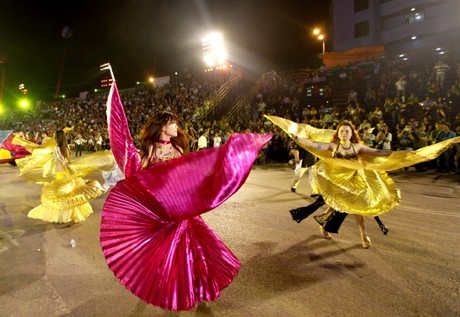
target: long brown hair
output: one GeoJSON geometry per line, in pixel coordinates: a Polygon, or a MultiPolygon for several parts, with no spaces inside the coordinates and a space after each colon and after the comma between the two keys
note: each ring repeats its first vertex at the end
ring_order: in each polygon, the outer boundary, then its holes
{"type": "Polygon", "coordinates": [[[55,137],[56,143],[60,150],[62,156],[68,160],[70,160],[70,150],[69,150],[65,134],[66,133],[62,130],[57,130],[55,133],[55,137]]]}
{"type": "MultiPolygon", "coordinates": [[[[162,127],[166,126],[170,122],[174,122],[179,123],[179,119],[177,115],[167,111],[163,111],[156,114],[150,118],[144,126],[141,132],[141,160],[144,161],[148,160],[149,150],[160,138],[162,127]]],[[[184,154],[189,153],[189,146],[188,141],[186,135],[182,130],[183,129],[178,128],[177,133],[177,137],[171,138],[171,143],[175,149],[184,154]]]]}
{"type": "Polygon", "coordinates": [[[336,143],[340,143],[340,139],[338,135],[338,134],[340,127],[344,126],[348,126],[350,127],[352,131],[352,135],[350,139],[350,142],[353,143],[362,143],[362,141],[355,127],[352,123],[352,122],[347,120],[343,120],[338,124],[336,129],[333,135],[331,142],[336,143]]]}

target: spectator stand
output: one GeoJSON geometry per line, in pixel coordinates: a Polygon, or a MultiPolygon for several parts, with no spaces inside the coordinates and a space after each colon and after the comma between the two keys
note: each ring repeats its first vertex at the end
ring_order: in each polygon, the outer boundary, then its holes
{"type": "Polygon", "coordinates": [[[242,75],[241,71],[233,71],[229,79],[207,100],[205,100],[202,106],[195,110],[194,117],[194,128],[197,129],[199,125],[206,121],[212,121],[222,116],[225,109],[225,105],[229,103],[225,98],[231,97],[236,95],[238,98],[238,94],[232,93],[232,91],[239,90],[238,86],[242,79],[242,75]]]}

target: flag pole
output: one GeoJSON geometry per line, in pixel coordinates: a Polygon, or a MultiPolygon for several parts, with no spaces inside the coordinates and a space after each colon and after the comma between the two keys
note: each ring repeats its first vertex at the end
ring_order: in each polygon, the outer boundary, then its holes
{"type": "Polygon", "coordinates": [[[115,79],[112,68],[110,64],[111,63],[107,63],[100,65],[100,69],[101,71],[105,70],[109,70],[113,81],[115,81],[115,79]]]}

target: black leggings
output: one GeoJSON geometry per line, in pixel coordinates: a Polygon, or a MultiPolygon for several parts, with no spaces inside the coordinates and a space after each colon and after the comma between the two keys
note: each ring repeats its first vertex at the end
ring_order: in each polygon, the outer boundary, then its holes
{"type": "MultiPolygon", "coordinates": [[[[345,219],[348,215],[348,213],[345,213],[334,210],[332,210],[320,215],[314,216],[315,220],[328,232],[333,233],[338,233],[340,227],[345,219]]],[[[290,211],[294,219],[294,213],[295,213],[296,221],[300,222],[325,204],[325,202],[322,196],[319,196],[316,201],[309,205],[305,207],[298,208],[290,211]]],[[[374,218],[385,235],[387,234],[388,230],[382,222],[378,216],[374,217],[374,218]]]]}

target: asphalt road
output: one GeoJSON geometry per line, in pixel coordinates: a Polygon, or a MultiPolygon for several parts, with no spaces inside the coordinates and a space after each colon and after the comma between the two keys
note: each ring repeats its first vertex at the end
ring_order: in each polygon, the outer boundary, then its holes
{"type": "Polygon", "coordinates": [[[352,217],[346,219],[339,234],[328,240],[321,237],[318,226],[312,218],[298,224],[291,220],[288,210],[310,203],[306,178],[302,180],[297,193],[290,193],[290,183],[293,173],[292,167],[287,165],[255,166],[243,187],[223,205],[204,215],[204,219],[241,261],[241,271],[217,301],[200,305],[191,311],[171,312],[144,303],[122,286],[107,266],[99,244],[99,228],[101,212],[107,193],[92,202],[94,213],[85,222],[73,225],[53,224],[27,218],[27,212],[39,203],[41,186],[23,180],[17,176],[15,167],[0,164],[0,316],[22,317],[85,316],[217,316],[300,316],[460,316],[460,250],[458,242],[460,235],[460,192],[459,175],[442,174],[407,171],[391,173],[402,192],[403,201],[400,207],[381,217],[390,230],[386,237],[373,220],[368,218],[368,228],[373,244],[370,249],[362,249],[357,227],[352,217]],[[71,238],[76,241],[76,248],[70,246],[71,238]]]}

